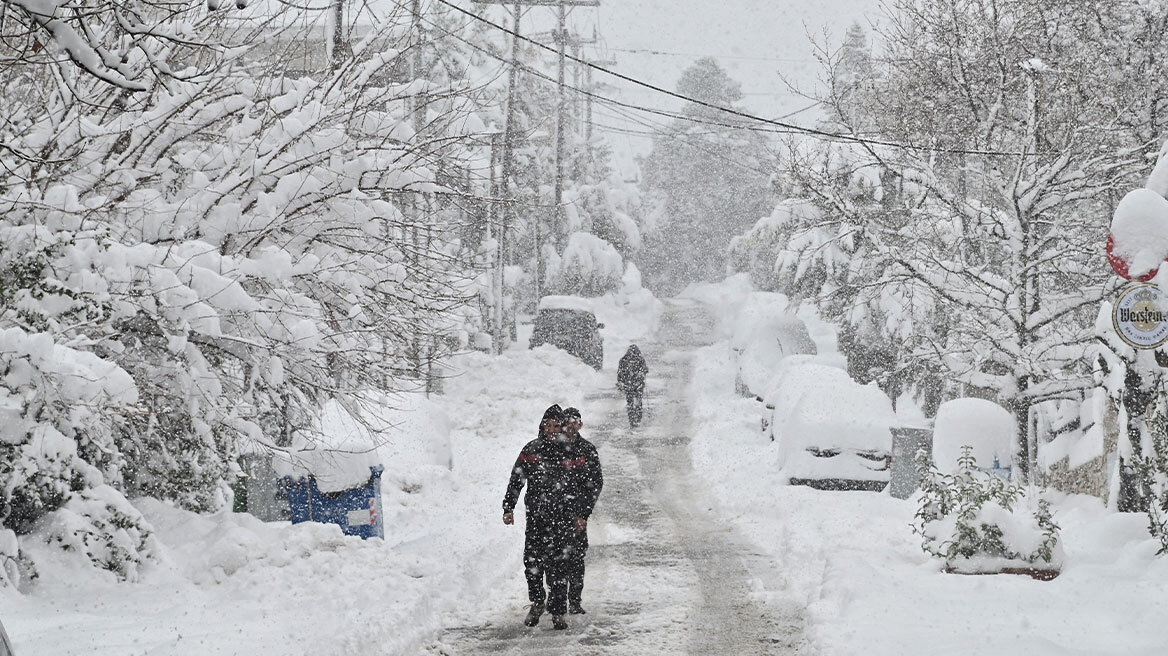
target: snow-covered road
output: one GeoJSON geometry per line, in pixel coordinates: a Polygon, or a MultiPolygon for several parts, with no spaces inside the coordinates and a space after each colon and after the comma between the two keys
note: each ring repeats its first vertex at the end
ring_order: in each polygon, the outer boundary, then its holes
{"type": "MultiPolygon", "coordinates": [[[[532,629],[521,626],[522,607],[512,596],[505,602],[487,606],[465,626],[452,627],[429,646],[429,653],[447,655],[510,653],[537,654],[734,654],[738,655],[795,653],[801,641],[803,619],[799,603],[781,603],[774,561],[752,551],[715,510],[691,464],[689,440],[692,434],[691,403],[687,397],[693,349],[712,341],[713,320],[698,304],[670,304],[657,343],[641,344],[651,368],[644,423],[634,431],[627,428],[622,401],[615,392],[594,391],[589,405],[603,404],[609,410],[601,421],[586,423],[585,432],[599,447],[607,483],[592,522],[584,602],[588,615],[569,617],[571,627],[565,632],[554,632],[547,621],[532,629]]],[[[515,570],[516,589],[520,589],[521,571],[515,570]]]]}

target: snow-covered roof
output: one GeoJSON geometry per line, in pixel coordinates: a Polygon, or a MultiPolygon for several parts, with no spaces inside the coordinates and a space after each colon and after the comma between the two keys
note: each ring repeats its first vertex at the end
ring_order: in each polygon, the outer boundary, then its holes
{"type": "Polygon", "coordinates": [[[991,401],[977,398],[962,398],[948,401],[939,406],[934,423],[933,455],[937,468],[944,472],[954,472],[963,445],[971,446],[979,467],[988,468],[992,467],[996,458],[1000,466],[1012,465],[1016,433],[1016,423],[1013,416],[1003,407],[991,401]]]}
{"type": "Polygon", "coordinates": [[[587,298],[571,296],[553,295],[541,297],[538,305],[538,309],[558,309],[582,311],[586,312],[593,313],[593,300],[587,298]]]}

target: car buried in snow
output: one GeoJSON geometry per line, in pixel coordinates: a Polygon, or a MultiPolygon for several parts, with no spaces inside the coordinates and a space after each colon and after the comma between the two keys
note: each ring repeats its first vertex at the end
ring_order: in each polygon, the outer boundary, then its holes
{"type": "Polygon", "coordinates": [[[731,348],[735,352],[737,362],[735,387],[738,394],[760,398],[768,382],[785,359],[797,355],[813,355],[817,353],[817,347],[804,322],[789,311],[785,295],[759,292],[753,296],[749,305],[740,311],[731,339],[731,348]]]}
{"type": "Polygon", "coordinates": [[[529,345],[531,349],[546,344],[554,346],[576,357],[596,370],[600,370],[603,365],[603,342],[599,330],[604,328],[604,324],[598,323],[595,315],[583,299],[567,296],[545,296],[539,302],[529,345]]]}
{"type": "Polygon", "coordinates": [[[875,384],[863,385],[855,382],[840,368],[807,361],[793,367],[785,378],[783,395],[777,398],[771,427],[778,451],[782,477],[793,485],[803,485],[826,490],[851,490],[882,491],[889,484],[892,460],[892,428],[895,424],[895,416],[890,399],[875,384]]]}

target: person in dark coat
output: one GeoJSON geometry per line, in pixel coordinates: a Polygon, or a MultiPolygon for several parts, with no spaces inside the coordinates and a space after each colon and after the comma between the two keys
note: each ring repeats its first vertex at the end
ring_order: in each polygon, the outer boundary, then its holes
{"type": "Polygon", "coordinates": [[[570,484],[568,498],[574,508],[573,512],[576,535],[574,548],[568,561],[568,613],[573,614],[587,613],[582,606],[582,593],[585,571],[585,558],[588,546],[587,523],[603,487],[603,477],[601,465],[596,447],[579,433],[583,423],[579,410],[570,407],[564,410],[565,421],[563,431],[567,438],[568,459],[565,464],[569,470],[570,484]]]}
{"type": "Polygon", "coordinates": [[[566,439],[562,434],[563,411],[557,404],[546,410],[541,420],[538,437],[523,447],[514,465],[503,501],[503,523],[509,525],[514,523],[514,510],[521,492],[526,484],[524,499],[526,515],[524,559],[525,574],[531,606],[523,623],[528,626],[536,626],[545,609],[552,614],[553,628],[560,630],[568,628],[563,618],[567,610],[568,562],[575,547],[576,529],[574,518],[575,506],[568,498],[571,483],[567,466],[568,456],[566,439]]]}
{"type": "Polygon", "coordinates": [[[648,371],[647,365],[638,347],[634,345],[630,345],[618,364],[617,379],[617,388],[625,393],[627,409],[630,426],[635,427],[642,419],[642,403],[645,381],[648,371]]]}

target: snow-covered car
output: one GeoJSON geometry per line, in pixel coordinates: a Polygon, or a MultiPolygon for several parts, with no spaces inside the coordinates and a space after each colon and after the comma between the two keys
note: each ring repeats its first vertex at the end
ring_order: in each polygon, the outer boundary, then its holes
{"type": "Polygon", "coordinates": [[[758,398],[763,404],[761,425],[762,433],[774,441],[776,428],[780,428],[804,391],[817,389],[828,390],[846,384],[851,381],[847,373],[847,360],[839,353],[827,353],[819,355],[794,355],[784,358],[775,369],[763,392],[758,398]]]}
{"type": "Polygon", "coordinates": [[[749,304],[740,311],[731,339],[731,346],[737,357],[737,367],[735,383],[736,390],[740,395],[759,397],[784,358],[794,355],[817,354],[816,343],[812,338],[805,323],[791,312],[785,296],[780,294],[756,293],[749,304]]]}
{"type": "Polygon", "coordinates": [[[578,358],[599,371],[603,365],[603,341],[598,330],[604,328],[604,324],[597,322],[595,315],[582,299],[566,296],[546,296],[540,299],[529,344],[531,349],[546,344],[550,344],[578,358]]]}
{"type": "Polygon", "coordinates": [[[800,394],[781,424],[776,436],[782,475],[790,484],[811,486],[820,489],[881,491],[889,484],[892,459],[892,428],[895,423],[895,416],[890,399],[875,384],[861,385],[849,379],[839,380],[834,367],[807,365],[799,369],[804,375],[810,370],[830,376],[831,382],[807,388],[800,394]]]}

